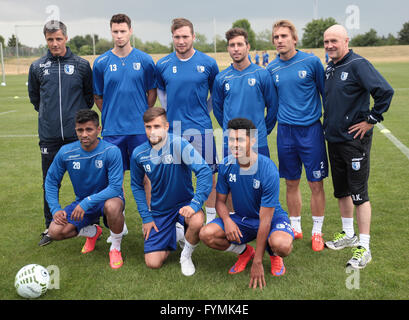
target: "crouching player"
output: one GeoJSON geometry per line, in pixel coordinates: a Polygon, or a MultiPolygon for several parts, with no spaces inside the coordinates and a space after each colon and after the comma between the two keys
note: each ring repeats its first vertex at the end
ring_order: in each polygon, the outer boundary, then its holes
{"type": "Polygon", "coordinates": [[[256,128],[251,120],[240,118],[229,120],[228,127],[228,144],[232,154],[226,158],[220,166],[217,185],[216,208],[219,217],[201,229],[199,237],[207,246],[218,250],[234,252],[239,255],[237,261],[229,271],[230,275],[244,271],[249,261],[254,258],[251,269],[249,286],[262,289],[265,285],[264,271],[262,260],[265,250],[269,251],[271,263],[271,273],[275,276],[280,276],[286,273],[282,257],[289,255],[292,249],[293,233],[287,213],[281,207],[279,200],[279,176],[278,171],[273,161],[263,155],[257,154],[254,149],[256,128]],[[235,214],[230,215],[226,203],[227,195],[231,191],[235,214]],[[246,243],[256,239],[256,249],[246,243]]]}
{"type": "Polygon", "coordinates": [[[100,216],[104,216],[104,222],[111,231],[112,242],[109,254],[111,268],[116,269],[122,267],[121,244],[124,219],[123,213],[124,205],[122,186],[123,178],[123,168],[120,150],[115,146],[97,137],[101,131],[99,124],[99,116],[95,111],[86,109],[77,111],[75,128],[79,141],[64,145],[57,154],[48,172],[45,183],[46,199],[50,207],[53,216],[53,220],[50,225],[48,235],[54,240],[62,240],[78,236],[88,237],[81,253],[87,253],[94,250],[96,241],[103,231],[99,225],[92,225],[93,221],[98,220],[100,216]],[[59,200],[58,186],[61,182],[66,171],[68,172],[76,198],[74,202],[62,209],[59,200]]]}
{"type": "Polygon", "coordinates": [[[145,263],[150,268],[160,268],[169,255],[170,251],[176,250],[176,242],[183,239],[185,243],[180,257],[181,271],[186,277],[195,274],[195,267],[191,258],[193,252],[199,242],[199,232],[204,222],[204,214],[201,209],[204,202],[208,197],[212,189],[212,172],[209,166],[189,142],[168,132],[169,128],[165,108],[155,107],[147,110],[144,114],[143,118],[148,141],[134,149],[131,159],[131,187],[143,224],[145,263]],[[151,209],[147,205],[143,183],[145,173],[152,184],[151,199],[151,209]],[[185,227],[185,235],[178,239],[176,233],[176,223],[185,227]],[[192,170],[197,178],[196,194],[194,192],[192,182],[192,170]]]}

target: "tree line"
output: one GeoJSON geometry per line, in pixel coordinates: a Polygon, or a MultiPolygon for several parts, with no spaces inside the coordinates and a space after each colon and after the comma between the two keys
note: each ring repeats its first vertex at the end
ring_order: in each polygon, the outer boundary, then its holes
{"type": "MultiPolygon", "coordinates": [[[[404,23],[401,29],[396,36],[390,33],[386,36],[379,36],[376,30],[371,28],[368,32],[354,36],[350,41],[350,46],[373,46],[396,45],[405,45],[409,44],[409,21],[404,23]]],[[[96,35],[87,34],[86,36],[78,35],[70,39],[67,44],[75,54],[82,55],[90,55],[94,54],[99,55],[112,48],[113,46],[112,40],[103,39],[96,35]]],[[[303,35],[299,42],[298,47],[305,48],[319,48],[323,47],[323,33],[329,27],[338,23],[335,19],[331,17],[329,18],[314,19],[303,28],[303,35]]],[[[244,29],[248,32],[250,47],[254,50],[275,50],[272,41],[271,30],[267,29],[261,32],[255,33],[247,19],[241,19],[234,22],[232,27],[240,27],[244,29]]],[[[202,33],[196,32],[195,48],[203,52],[226,52],[227,41],[221,35],[216,35],[215,39],[209,39],[202,33]]],[[[169,53],[173,51],[173,46],[172,42],[165,46],[157,41],[148,41],[144,42],[133,35],[131,39],[132,46],[148,53],[169,53]]],[[[15,48],[17,39],[14,34],[6,42],[4,37],[0,36],[0,41],[4,47],[15,48]]],[[[19,48],[29,48],[19,42],[19,48]]],[[[46,46],[45,44],[39,47],[45,50],[46,46]]]]}

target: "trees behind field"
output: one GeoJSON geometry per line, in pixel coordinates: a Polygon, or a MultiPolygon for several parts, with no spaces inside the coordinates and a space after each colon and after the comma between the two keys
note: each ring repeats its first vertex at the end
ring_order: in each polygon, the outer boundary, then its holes
{"type": "Polygon", "coordinates": [[[323,39],[323,35],[326,29],[333,25],[338,24],[334,18],[330,17],[326,19],[320,18],[322,19],[315,19],[310,22],[303,28],[304,32],[302,39],[302,46],[308,48],[322,48],[324,45],[323,39]]]}

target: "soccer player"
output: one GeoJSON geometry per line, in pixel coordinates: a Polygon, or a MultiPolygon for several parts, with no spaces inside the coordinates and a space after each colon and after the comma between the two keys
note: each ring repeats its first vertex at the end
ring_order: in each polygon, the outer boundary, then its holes
{"type": "Polygon", "coordinates": [[[255,64],[259,65],[260,63],[259,58],[260,60],[260,57],[257,51],[255,53],[255,64]]]}
{"type": "Polygon", "coordinates": [[[249,286],[255,288],[265,286],[264,270],[262,260],[265,250],[269,251],[271,263],[271,273],[275,276],[283,276],[286,270],[282,258],[289,255],[292,249],[293,234],[287,214],[281,207],[279,200],[279,187],[280,181],[278,171],[273,161],[261,154],[257,154],[252,148],[256,140],[255,135],[256,127],[249,119],[236,118],[229,121],[228,126],[229,131],[228,140],[231,155],[224,159],[219,168],[217,187],[216,209],[219,216],[210,223],[202,228],[199,235],[201,240],[209,247],[217,250],[233,252],[239,255],[238,260],[229,271],[230,275],[244,271],[249,261],[254,258],[251,269],[249,286]],[[226,205],[227,195],[231,191],[235,214],[230,214],[226,205]],[[256,239],[256,249],[247,243],[256,239]]]}
{"type": "Polygon", "coordinates": [[[121,243],[124,220],[123,212],[124,204],[122,187],[123,179],[123,171],[120,150],[115,146],[97,137],[101,131],[98,114],[92,110],[81,110],[76,113],[75,128],[79,141],[64,145],[57,154],[48,172],[45,183],[46,198],[53,216],[48,233],[53,240],[63,240],[77,236],[83,236],[87,238],[81,252],[85,254],[94,250],[96,241],[103,231],[99,225],[91,224],[102,215],[104,217],[104,221],[111,231],[112,242],[109,254],[111,268],[115,269],[120,268],[123,264],[121,252],[121,243]],[[68,172],[76,197],[75,201],[63,209],[59,202],[59,192],[58,188],[66,171],[68,172]]]}
{"type": "MultiPolygon", "coordinates": [[[[153,107],[157,99],[155,73],[155,65],[152,58],[147,54],[131,46],[130,39],[132,34],[131,21],[126,14],[117,14],[111,17],[110,23],[111,33],[114,43],[114,48],[106,52],[95,60],[93,70],[93,77],[95,102],[101,112],[102,128],[102,135],[105,140],[118,146],[121,150],[124,170],[129,170],[129,160],[134,148],[147,140],[142,119],[144,113],[149,107],[153,107]]],[[[150,189],[149,181],[145,178],[145,186],[148,193],[150,189]]]]}
{"type": "Polygon", "coordinates": [[[66,25],[59,21],[51,20],[44,25],[43,32],[47,42],[48,50],[47,54],[31,64],[28,77],[28,92],[30,100],[38,114],[38,130],[43,178],[43,185],[44,205],[43,209],[46,229],[41,235],[40,246],[48,245],[52,240],[48,235],[48,228],[52,220],[52,214],[45,198],[44,183],[49,168],[56,154],[63,145],[77,140],[75,129],[75,113],[81,109],[92,108],[94,102],[92,88],[92,71],[88,61],[72,53],[66,43],[68,39],[66,25]]]}
{"type": "Polygon", "coordinates": [[[269,55],[267,51],[264,51],[263,55],[262,56],[263,63],[263,67],[266,67],[268,65],[269,61],[269,55]]]}
{"type": "Polygon", "coordinates": [[[216,182],[215,175],[217,171],[217,157],[213,133],[212,123],[209,113],[211,100],[208,96],[212,89],[215,77],[219,71],[216,61],[207,55],[197,50],[193,46],[195,35],[192,22],[184,18],[177,18],[172,21],[171,31],[175,51],[161,59],[157,63],[158,96],[162,106],[167,112],[167,117],[170,124],[169,131],[175,135],[181,135],[193,145],[211,167],[213,174],[213,189],[205,204],[206,208],[206,217],[207,223],[216,217],[215,204],[215,186],[216,182]]]}
{"type": "Polygon", "coordinates": [[[206,162],[189,142],[181,137],[169,133],[169,124],[166,117],[166,112],[163,108],[155,107],[147,110],[143,117],[148,141],[134,149],[131,160],[131,187],[143,225],[145,262],[149,268],[160,268],[170,253],[176,249],[176,242],[182,240],[176,233],[176,223],[181,224],[185,228],[184,245],[180,258],[181,270],[186,277],[195,274],[195,267],[192,261],[192,254],[199,241],[199,232],[204,222],[204,214],[201,208],[204,202],[208,197],[212,188],[212,172],[206,162]],[[146,173],[152,184],[151,208],[147,206],[143,184],[143,178],[146,173]],[[192,170],[197,178],[196,194],[194,192],[192,182],[192,170]]]}
{"type": "MultiPolygon", "coordinates": [[[[213,86],[212,97],[213,110],[215,117],[222,128],[226,131],[228,121],[234,118],[243,117],[252,120],[258,130],[257,144],[258,152],[268,157],[270,156],[267,141],[267,136],[274,128],[278,102],[277,94],[270,75],[265,69],[260,66],[251,63],[247,58],[250,47],[247,33],[244,29],[238,28],[232,28],[226,32],[226,37],[228,44],[227,49],[233,61],[231,65],[217,75],[213,86]],[[264,115],[267,108],[267,116],[264,115]]],[[[224,139],[224,156],[227,156],[228,150],[227,139],[224,139]]]]}
{"type": "Polygon", "coordinates": [[[321,99],[324,89],[324,69],[319,58],[312,54],[300,51],[296,47],[298,38],[295,26],[289,20],[280,20],[273,24],[273,42],[279,54],[267,67],[278,93],[279,103],[277,118],[277,145],[280,177],[286,180],[286,199],[291,223],[296,239],[302,238],[301,217],[302,199],[299,187],[303,163],[311,193],[310,205],[313,222],[312,233],[312,250],[317,251],[324,250],[324,242],[322,236],[322,229],[325,207],[325,196],[323,180],[328,174],[328,163],[324,136],[321,122],[322,108],[321,99]]]}
{"type": "Polygon", "coordinates": [[[334,25],[326,30],[324,34],[324,47],[329,56],[330,60],[326,69],[324,112],[324,127],[325,137],[328,142],[328,150],[334,189],[334,195],[337,199],[341,215],[343,232],[335,234],[334,240],[326,242],[326,246],[331,249],[337,250],[347,247],[355,247],[352,258],[347,262],[347,266],[360,269],[365,267],[372,259],[370,248],[370,237],[371,207],[368,194],[368,182],[370,166],[370,152],[374,125],[384,119],[383,115],[389,108],[394,91],[388,83],[369,61],[349,49],[349,40],[346,29],[340,25],[334,25]],[[356,211],[359,233],[359,241],[354,232],[353,219],[354,206],[356,211]],[[370,96],[372,96],[374,104],[370,110],[370,96]]]}

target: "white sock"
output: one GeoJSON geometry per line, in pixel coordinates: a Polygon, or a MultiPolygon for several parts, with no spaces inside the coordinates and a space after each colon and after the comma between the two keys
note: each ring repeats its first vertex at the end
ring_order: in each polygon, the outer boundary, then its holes
{"type": "Polygon", "coordinates": [[[206,224],[207,224],[212,221],[212,220],[216,218],[216,212],[215,208],[205,207],[206,211],[206,224]]]}
{"type": "Polygon", "coordinates": [[[321,234],[322,232],[322,227],[324,219],[324,216],[312,216],[313,223],[312,234],[313,236],[316,233],[321,234]]]}
{"type": "Polygon", "coordinates": [[[180,227],[176,227],[176,240],[177,242],[181,240],[185,239],[184,234],[184,229],[180,227]]]}
{"type": "Polygon", "coordinates": [[[89,225],[85,227],[84,227],[79,231],[78,236],[87,237],[94,237],[96,235],[97,231],[97,227],[94,225],[89,225]]]}
{"type": "Polygon", "coordinates": [[[181,256],[184,256],[190,258],[192,255],[193,251],[194,251],[198,244],[194,245],[190,244],[185,238],[185,244],[183,249],[181,253],[181,256]]]}
{"type": "Polygon", "coordinates": [[[359,245],[363,247],[368,250],[369,250],[370,236],[371,235],[365,234],[360,234],[359,237],[359,245]]]}
{"type": "Polygon", "coordinates": [[[293,217],[290,216],[291,227],[297,232],[301,233],[302,232],[301,223],[301,216],[297,216],[293,217]]]}
{"type": "Polygon", "coordinates": [[[232,244],[224,251],[229,252],[233,252],[237,254],[240,254],[244,252],[246,248],[246,244],[239,244],[241,245],[236,244],[232,244]]]}
{"type": "Polygon", "coordinates": [[[341,217],[342,221],[342,228],[343,230],[349,238],[353,237],[355,233],[354,232],[354,225],[353,218],[347,218],[341,217]]]}
{"type": "Polygon", "coordinates": [[[114,249],[121,251],[121,244],[122,236],[122,232],[118,234],[116,234],[111,231],[110,230],[111,244],[110,251],[114,249]]]}

